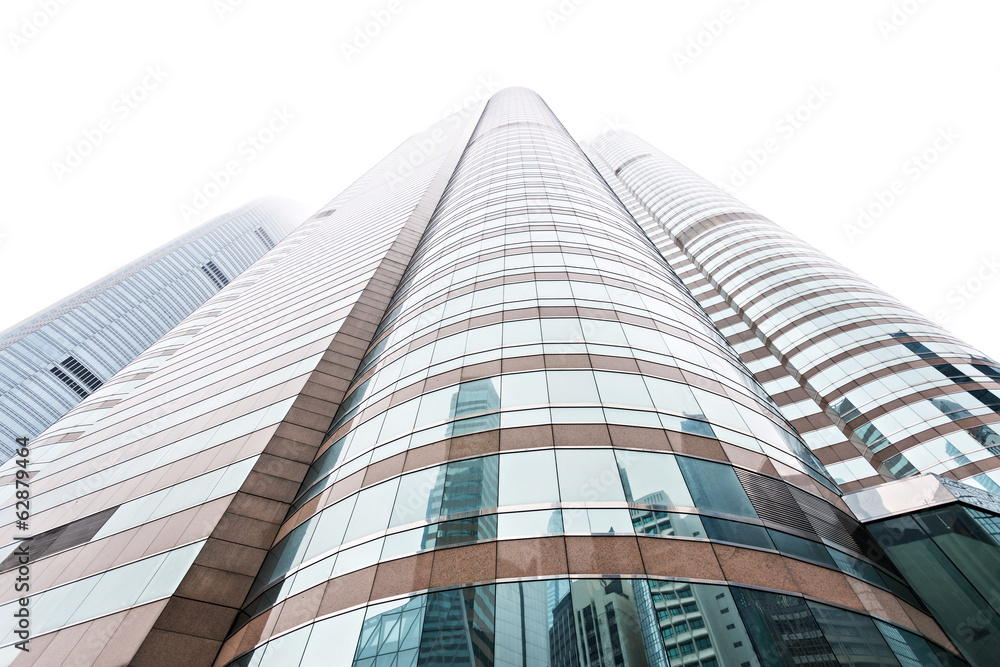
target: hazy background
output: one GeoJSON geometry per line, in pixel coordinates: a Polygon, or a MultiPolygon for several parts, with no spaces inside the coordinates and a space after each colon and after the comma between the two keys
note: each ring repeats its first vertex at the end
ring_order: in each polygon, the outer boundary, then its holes
{"type": "Polygon", "coordinates": [[[1,17],[0,82],[3,91],[0,220],[0,330],[211,218],[260,195],[277,194],[300,201],[309,213],[329,200],[409,135],[420,131],[449,111],[501,86],[524,85],[539,92],[578,140],[587,140],[609,126],[637,133],[708,179],[732,186],[744,201],[994,357],[1000,355],[998,308],[1000,225],[989,199],[994,195],[1000,139],[997,120],[1000,4],[993,1],[848,0],[835,3],[805,3],[796,0],[491,2],[415,0],[348,2],[249,0],[185,0],[159,4],[107,0],[6,0],[1,17]],[[194,215],[181,215],[227,161],[236,161],[241,171],[194,215]],[[859,207],[877,206],[896,179],[899,193],[866,230],[856,227],[859,207]],[[252,150],[246,139],[268,127],[277,111],[283,116],[268,143],[252,150]],[[744,161],[770,146],[763,166],[744,161]],[[926,151],[933,164],[907,162],[926,151]],[[68,153],[83,143],[78,165],[68,153]]]}

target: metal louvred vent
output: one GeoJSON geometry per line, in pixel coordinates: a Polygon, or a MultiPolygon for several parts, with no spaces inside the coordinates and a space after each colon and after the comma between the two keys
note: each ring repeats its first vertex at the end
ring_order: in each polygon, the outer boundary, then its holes
{"type": "Polygon", "coordinates": [[[781,481],[740,469],[734,469],[759,517],[764,521],[781,526],[788,527],[810,535],[817,534],[807,516],[802,511],[789,491],[788,485],[781,481]]]}
{"type": "Polygon", "coordinates": [[[810,520],[816,533],[822,537],[855,552],[863,553],[863,548],[853,537],[853,531],[847,528],[849,518],[832,506],[808,493],[796,488],[792,488],[791,493],[810,520]]]}

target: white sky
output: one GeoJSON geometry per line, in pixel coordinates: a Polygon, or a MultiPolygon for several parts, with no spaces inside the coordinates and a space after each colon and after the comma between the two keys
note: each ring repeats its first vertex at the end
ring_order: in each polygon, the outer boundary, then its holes
{"type": "Polygon", "coordinates": [[[0,191],[0,331],[208,219],[258,196],[276,194],[299,200],[310,212],[323,205],[409,135],[420,131],[477,91],[480,81],[531,87],[542,95],[574,136],[585,141],[609,126],[623,126],[711,180],[728,183],[748,152],[770,147],[766,162],[735,193],[747,203],[926,315],[943,314],[950,330],[995,358],[1000,354],[1000,268],[988,268],[1000,251],[998,213],[987,200],[995,190],[1000,139],[997,120],[1000,4],[993,0],[843,0],[823,3],[798,0],[638,1],[453,1],[183,0],[155,3],[115,0],[6,0],[0,19],[0,85],[3,89],[0,191]],[[178,210],[232,159],[241,169],[202,212],[186,221],[178,210]],[[851,241],[844,227],[897,179],[900,193],[873,225],[851,241]],[[113,130],[74,168],[57,176],[53,163],[66,163],[68,149],[101,128],[113,130]],[[256,154],[241,143],[267,126],[277,108],[295,116],[256,154]],[[391,19],[349,62],[343,51],[374,12],[391,19]],[[807,101],[817,86],[833,94],[826,101],[813,97],[808,119],[794,127],[781,119],[807,101]],[[904,163],[927,148],[936,161],[923,170],[904,163]],[[706,46],[680,67],[678,57],[698,38],[706,46]],[[127,108],[120,97],[142,83],[127,108]],[[933,140],[946,127],[954,138],[937,143],[933,140]],[[146,68],[165,72],[158,82],[146,68]]]}

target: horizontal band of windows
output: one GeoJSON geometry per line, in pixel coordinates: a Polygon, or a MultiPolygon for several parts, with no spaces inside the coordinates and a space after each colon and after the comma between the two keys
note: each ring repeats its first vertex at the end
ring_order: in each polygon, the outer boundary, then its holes
{"type": "Polygon", "coordinates": [[[774,410],[757,385],[756,380],[741,366],[719,357],[687,340],[658,330],[613,321],[566,317],[516,320],[461,331],[410,351],[365,378],[346,395],[330,428],[330,435],[366,407],[419,381],[460,368],[495,360],[538,355],[599,355],[642,360],[670,367],[680,368],[717,381],[743,394],[773,414],[774,410]]]}
{"type": "MultiPolygon", "coordinates": [[[[694,508],[720,516],[760,518],[740,478],[756,481],[760,475],[743,471],[739,476],[730,465],[671,453],[595,448],[549,448],[457,460],[404,474],[370,486],[321,509],[284,535],[268,554],[250,597],[293,569],[351,543],[397,528],[437,521],[439,517],[468,512],[478,513],[498,508],[567,503],[619,503],[623,511],[631,503],[638,507],[663,509],[694,508]]],[[[767,509],[765,516],[800,516],[795,525],[785,525],[819,540],[819,534],[831,534],[821,518],[806,519],[797,502],[787,495],[789,506],[779,514],[767,509]]],[[[876,544],[857,545],[851,531],[841,536],[857,555],[880,553],[876,544]]],[[[784,481],[762,482],[774,491],[786,488],[784,481]]],[[[823,516],[842,516],[832,507],[823,516]]],[[[840,523],[855,525],[845,514],[840,523]]],[[[809,504],[825,503],[810,497],[809,504]]]]}
{"type": "Polygon", "coordinates": [[[510,425],[527,425],[541,423],[619,423],[690,432],[715,438],[712,425],[739,433],[734,444],[760,451],[761,443],[775,448],[818,471],[823,467],[800,440],[786,428],[730,398],[679,382],[631,373],[584,370],[545,370],[501,375],[469,381],[425,393],[381,412],[351,429],[317,459],[303,483],[306,488],[313,473],[325,475],[379,446],[391,445],[396,452],[413,447],[413,439],[423,442],[510,425]]]}
{"type": "Polygon", "coordinates": [[[234,626],[238,628],[281,601],[323,582],[379,563],[448,547],[538,537],[588,535],[634,535],[726,544],[779,554],[842,572],[915,603],[912,594],[890,575],[870,564],[831,546],[749,521],[736,521],[706,512],[698,513],[626,508],[568,508],[564,507],[461,517],[416,528],[393,531],[370,540],[350,545],[297,567],[261,592],[252,591],[234,626]]]}
{"type": "Polygon", "coordinates": [[[880,664],[918,664],[933,667],[956,664],[960,659],[913,630],[846,608],[834,606],[783,591],[718,584],[639,578],[584,579],[571,576],[442,589],[369,605],[314,621],[278,635],[240,655],[235,648],[226,657],[239,655],[226,667],[255,667],[259,665],[374,665],[376,659],[396,664],[472,664],[493,664],[495,658],[526,665],[619,664],[627,654],[634,665],[699,664],[703,666],[792,664],[803,656],[832,665],[837,656],[856,655],[859,647],[880,664]],[[611,628],[617,641],[600,641],[600,628],[611,628]]]}

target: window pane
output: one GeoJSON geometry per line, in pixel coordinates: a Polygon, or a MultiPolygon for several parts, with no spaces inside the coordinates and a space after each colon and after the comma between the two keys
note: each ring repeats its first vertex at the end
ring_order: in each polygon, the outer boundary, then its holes
{"type": "Polygon", "coordinates": [[[500,455],[500,469],[499,502],[500,506],[508,506],[534,503],[555,502],[559,501],[554,454],[552,450],[542,450],[529,452],[505,454],[500,455]]]}
{"type": "Polygon", "coordinates": [[[835,654],[843,665],[859,664],[861,655],[865,665],[875,667],[896,667],[900,664],[896,659],[870,617],[838,609],[825,605],[810,602],[809,606],[835,654]]]}
{"type": "Polygon", "coordinates": [[[653,405],[641,375],[597,371],[595,374],[601,399],[605,405],[612,404],[641,407],[652,409],[653,405]]]}
{"type": "Polygon", "coordinates": [[[749,430],[733,402],[729,399],[695,387],[694,393],[709,420],[743,431],[749,430]]]}
{"type": "Polygon", "coordinates": [[[440,502],[444,487],[445,471],[445,466],[437,466],[401,476],[389,526],[394,527],[417,521],[432,519],[440,514],[440,502]]]}
{"type": "Polygon", "coordinates": [[[654,405],[657,409],[694,418],[704,418],[702,411],[691,390],[688,386],[679,383],[657,378],[643,377],[654,405]]]}
{"type": "Polygon", "coordinates": [[[365,612],[363,608],[348,613],[321,621],[314,625],[303,657],[299,667],[351,667],[354,657],[354,648],[357,644],[365,612]]]}
{"type": "Polygon", "coordinates": [[[319,515],[312,519],[316,526],[302,560],[305,561],[332,550],[340,546],[353,510],[354,498],[349,498],[326,509],[319,515]]]}
{"type": "Polygon", "coordinates": [[[548,397],[544,372],[520,373],[504,375],[502,379],[502,404],[505,410],[512,407],[535,405],[547,405],[548,397]]]}
{"type": "Polygon", "coordinates": [[[827,667],[839,667],[839,663],[834,657],[831,649],[804,599],[787,595],[781,595],[732,586],[730,590],[758,654],[764,656],[769,664],[809,664],[827,667]],[[809,642],[798,639],[809,637],[809,642]]]}
{"type": "Polygon", "coordinates": [[[702,517],[702,521],[705,527],[708,537],[714,540],[723,541],[769,549],[774,548],[766,529],[761,526],[757,526],[709,517],[702,517]]]}
{"type": "Polygon", "coordinates": [[[343,542],[348,543],[354,540],[387,529],[393,503],[397,490],[399,478],[363,490],[358,496],[357,502],[343,542]]]}
{"type": "Polygon", "coordinates": [[[667,506],[693,507],[694,503],[688,491],[686,484],[674,457],[670,455],[651,452],[639,452],[624,450],[616,450],[615,454],[625,491],[627,500],[631,502],[667,506]]]}
{"type": "Polygon", "coordinates": [[[589,450],[583,449],[561,449],[556,452],[558,465],[560,494],[563,501],[625,501],[625,496],[613,451],[602,449],[589,450]]]}
{"type": "Polygon", "coordinates": [[[498,480],[499,468],[497,455],[480,458],[451,462],[447,467],[441,510],[442,515],[492,508],[497,506],[498,480]]]}
{"type": "Polygon", "coordinates": [[[696,506],[701,509],[758,518],[743,488],[731,467],[727,465],[688,457],[678,457],[678,461],[696,506]]]}
{"type": "Polygon", "coordinates": [[[600,401],[592,371],[546,371],[550,399],[553,404],[578,403],[599,403],[600,401]]]}
{"type": "Polygon", "coordinates": [[[559,318],[557,319],[545,319],[541,320],[543,340],[546,342],[581,342],[584,340],[583,335],[583,331],[579,320],[574,318],[559,318]]]}
{"type": "Polygon", "coordinates": [[[498,519],[498,537],[503,538],[526,537],[562,533],[563,529],[561,514],[559,510],[543,510],[537,511],[501,514],[498,519]]]}

